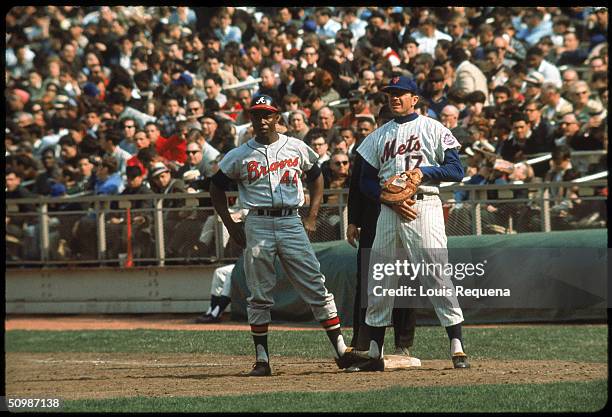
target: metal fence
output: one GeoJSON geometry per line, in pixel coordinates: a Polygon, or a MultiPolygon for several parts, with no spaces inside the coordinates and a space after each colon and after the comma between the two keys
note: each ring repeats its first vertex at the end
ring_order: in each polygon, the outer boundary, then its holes
{"type": "MultiPolygon", "coordinates": [[[[89,266],[111,265],[128,267],[133,266],[206,263],[234,260],[240,253],[214,210],[204,202],[209,193],[194,194],[67,197],[6,200],[6,267],[89,266]]],[[[607,180],[596,180],[587,182],[540,183],[478,186],[460,184],[440,188],[447,234],[452,236],[517,233],[606,227],[607,180]]],[[[344,240],[348,221],[347,214],[348,189],[338,190],[325,190],[323,203],[318,216],[317,231],[310,237],[313,242],[344,240]]],[[[307,212],[309,207],[302,207],[299,211],[303,217],[307,212]]],[[[238,193],[228,193],[228,197],[236,197],[238,193]]]]}

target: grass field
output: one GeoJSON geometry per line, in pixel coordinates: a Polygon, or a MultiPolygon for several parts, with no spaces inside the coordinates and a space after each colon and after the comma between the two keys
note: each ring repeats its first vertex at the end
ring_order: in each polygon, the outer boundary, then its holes
{"type": "MultiPolygon", "coordinates": [[[[595,411],[604,407],[607,402],[607,378],[590,381],[575,381],[539,384],[503,384],[440,386],[394,386],[386,389],[355,392],[284,392],[235,396],[181,397],[144,398],[140,397],[66,401],[64,411],[120,412],[229,412],[248,411],[363,412],[367,411],[442,412],[558,412],[595,411]]],[[[204,353],[230,355],[252,355],[252,341],[247,331],[163,331],[141,330],[97,331],[29,331],[13,330],[5,333],[5,349],[7,353],[16,352],[45,353],[66,352],[133,353],[204,353]]],[[[489,328],[473,327],[464,329],[467,350],[472,360],[554,360],[607,363],[607,326],[552,326],[504,326],[489,328]]],[[[330,348],[323,332],[303,331],[276,331],[271,333],[269,345],[273,361],[280,356],[317,359],[330,357],[330,348]]],[[[418,327],[413,354],[423,360],[447,358],[448,341],[443,330],[438,327],[418,327]]],[[[393,347],[392,332],[388,332],[386,346],[393,347]]],[[[411,371],[402,371],[408,380],[411,371]]],[[[245,386],[252,379],[243,379],[245,386]]]]}

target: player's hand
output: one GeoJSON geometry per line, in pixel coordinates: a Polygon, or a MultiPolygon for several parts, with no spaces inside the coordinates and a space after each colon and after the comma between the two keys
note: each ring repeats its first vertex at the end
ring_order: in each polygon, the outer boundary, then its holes
{"type": "Polygon", "coordinates": [[[244,222],[233,222],[228,225],[228,231],[230,235],[235,242],[243,250],[246,246],[246,237],[244,229],[244,222]]]}
{"type": "Polygon", "coordinates": [[[360,236],[360,230],[357,226],[353,224],[349,224],[347,228],[346,235],[348,243],[352,246],[356,248],[357,247],[356,240],[358,240],[360,236]]]}
{"type": "Polygon", "coordinates": [[[309,235],[310,235],[315,232],[317,227],[316,224],[316,217],[313,217],[309,216],[303,219],[303,224],[306,231],[309,235]]]}
{"type": "Polygon", "coordinates": [[[412,207],[416,201],[409,199],[404,201],[400,204],[394,205],[391,208],[405,220],[410,221],[417,219],[418,212],[412,207]]]}

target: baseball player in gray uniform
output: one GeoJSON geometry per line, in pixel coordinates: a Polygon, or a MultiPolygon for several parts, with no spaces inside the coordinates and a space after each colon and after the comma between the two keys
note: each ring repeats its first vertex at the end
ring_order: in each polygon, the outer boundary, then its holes
{"type": "Polygon", "coordinates": [[[213,176],[210,191],[213,204],[231,236],[242,247],[246,247],[244,254],[244,266],[249,292],[247,312],[256,351],[256,361],[249,375],[254,376],[271,376],[270,360],[267,341],[268,327],[271,320],[270,310],[274,302],[271,293],[276,281],[274,261],[277,256],[296,290],[312,310],[314,317],[322,324],[332,344],[337,365],[343,370],[363,359],[346,346],[341,331],[333,294],[329,293],[324,284],[325,280],[307,234],[315,230],[316,217],[322,200],[323,178],[316,162],[318,155],[302,141],[276,132],[276,125],[281,117],[277,106],[271,97],[262,94],[253,98],[250,111],[255,137],[226,154],[219,164],[219,171],[213,176]],[[232,180],[237,182],[242,208],[250,210],[244,223],[235,222],[228,211],[225,191],[232,180]],[[304,193],[301,178],[305,172],[310,196],[310,213],[302,222],[296,209],[304,204],[304,193]]]}
{"type": "MultiPolygon", "coordinates": [[[[460,181],[464,175],[457,151],[461,146],[449,130],[436,120],[415,113],[414,108],[418,101],[418,89],[411,77],[394,77],[383,89],[388,95],[389,102],[394,118],[366,137],[356,151],[364,158],[359,188],[372,199],[380,199],[381,187],[389,178],[408,170],[420,170],[422,180],[414,198],[397,205],[382,205],[372,249],[374,253],[390,253],[398,247],[403,247],[414,262],[447,262],[447,241],[438,185],[440,181],[460,181]]],[[[348,368],[347,371],[384,371],[383,346],[385,327],[391,324],[394,301],[393,297],[374,296],[373,287],[382,283],[383,288],[397,288],[397,276],[387,276],[381,282],[368,278],[368,303],[366,320],[371,336],[368,360],[348,368]]],[[[419,278],[421,286],[426,289],[446,287],[452,289],[452,294],[447,296],[433,296],[429,298],[441,324],[446,329],[450,342],[450,355],[455,368],[468,368],[469,364],[463,345],[461,330],[463,316],[456,297],[450,275],[423,275],[419,278]]]]}

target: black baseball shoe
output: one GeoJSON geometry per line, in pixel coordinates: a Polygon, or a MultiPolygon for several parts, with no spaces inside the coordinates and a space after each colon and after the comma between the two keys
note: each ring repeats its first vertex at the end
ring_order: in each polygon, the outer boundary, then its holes
{"type": "Polygon", "coordinates": [[[462,352],[458,352],[460,353],[457,353],[452,356],[452,360],[454,368],[459,369],[465,369],[470,368],[470,365],[466,354],[462,352]]]}
{"type": "Polygon", "coordinates": [[[371,372],[384,371],[384,358],[373,359],[375,358],[370,358],[366,360],[356,364],[346,369],[345,372],[371,372]]]}
{"type": "Polygon", "coordinates": [[[340,369],[345,369],[351,367],[351,366],[364,361],[366,358],[356,353],[353,347],[347,347],[347,349],[343,355],[339,358],[335,358],[335,362],[340,369]]]}
{"type": "Polygon", "coordinates": [[[219,316],[215,317],[215,316],[204,314],[196,318],[195,322],[198,323],[204,324],[209,323],[216,323],[221,322],[221,317],[219,316]]]}
{"type": "Polygon", "coordinates": [[[254,376],[258,377],[263,376],[271,376],[271,368],[268,362],[258,361],[253,365],[253,369],[249,372],[248,376],[254,376]]]}

